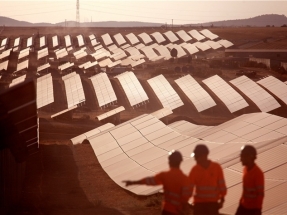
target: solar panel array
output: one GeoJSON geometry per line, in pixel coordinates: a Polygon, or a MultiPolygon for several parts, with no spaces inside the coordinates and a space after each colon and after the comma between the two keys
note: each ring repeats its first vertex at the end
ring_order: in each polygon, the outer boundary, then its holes
{"type": "Polygon", "coordinates": [[[48,56],[49,52],[48,53],[48,48],[47,47],[38,51],[37,52],[37,60],[38,60],[44,57],[48,56]]]}
{"type": "Polygon", "coordinates": [[[22,71],[20,70],[27,69],[29,65],[29,63],[28,58],[27,60],[21,62],[17,64],[16,71],[14,72],[22,71]]]}
{"type": "Polygon", "coordinates": [[[215,101],[212,98],[198,83],[192,76],[188,75],[185,76],[175,80],[176,83],[184,93],[191,102],[193,103],[197,110],[199,112],[203,111],[212,107],[216,105],[215,101]]]}
{"type": "Polygon", "coordinates": [[[156,42],[156,43],[160,44],[166,41],[166,40],[160,32],[155,32],[151,34],[150,34],[154,39],[156,42]]]}
{"type": "Polygon", "coordinates": [[[192,44],[193,45],[195,46],[202,51],[205,51],[210,49],[211,47],[205,43],[203,43],[198,41],[192,44]]]}
{"type": "Polygon", "coordinates": [[[67,104],[68,108],[72,107],[79,104],[83,102],[85,102],[85,96],[80,76],[76,72],[72,72],[74,73],[71,73],[62,77],[63,82],[64,80],[65,92],[66,90],[67,104]]]}
{"type": "Polygon", "coordinates": [[[107,33],[101,36],[103,41],[106,46],[113,44],[113,42],[109,34],[107,33]]]}
{"type": "Polygon", "coordinates": [[[14,42],[14,46],[12,47],[18,47],[20,44],[20,37],[19,37],[15,39],[14,42]]]}
{"type": "Polygon", "coordinates": [[[159,100],[164,108],[168,108],[172,110],[184,105],[182,101],[176,92],[172,87],[165,77],[163,75],[159,75],[155,77],[148,80],[147,81],[153,90],[159,100]]]}
{"type": "Polygon", "coordinates": [[[82,35],[78,35],[77,38],[79,47],[81,47],[85,45],[83,36],[82,35]]]}
{"type": "Polygon", "coordinates": [[[40,48],[44,47],[46,44],[46,38],[47,37],[43,36],[41,37],[40,38],[40,48]]]}
{"type": "Polygon", "coordinates": [[[66,48],[61,48],[63,49],[56,50],[55,53],[57,59],[58,59],[68,56],[68,53],[66,48]]]}
{"type": "Polygon", "coordinates": [[[149,35],[146,33],[144,32],[138,35],[138,37],[140,37],[145,45],[147,45],[153,42],[153,41],[149,35]]]}
{"type": "Polygon", "coordinates": [[[24,75],[19,77],[18,77],[12,80],[13,81],[9,84],[9,88],[15,86],[16,85],[24,82],[26,78],[26,75],[24,75]]]}
{"type": "Polygon", "coordinates": [[[38,78],[37,79],[36,86],[37,84],[37,93],[36,91],[37,99],[37,107],[38,109],[47,105],[54,102],[53,86],[52,77],[50,73],[49,74],[42,76],[38,78]]]}
{"type": "Polygon", "coordinates": [[[211,47],[211,48],[215,50],[221,48],[222,46],[220,43],[210,40],[206,41],[204,43],[211,47]]]}
{"type": "Polygon", "coordinates": [[[269,91],[286,104],[287,104],[287,85],[283,83],[283,82],[272,76],[269,76],[265,78],[258,81],[256,82],[265,88],[269,91]]]}
{"type": "Polygon", "coordinates": [[[28,48],[30,47],[26,48],[20,51],[18,56],[18,60],[28,56],[30,52],[30,48],[28,48]]]}
{"type": "Polygon", "coordinates": [[[195,45],[188,43],[183,43],[179,45],[191,55],[196,53],[200,51],[198,49],[195,45]]]}
{"type": "Polygon", "coordinates": [[[251,57],[250,56],[249,61],[251,61],[263,64],[267,66],[269,69],[271,65],[271,60],[269,59],[259,58],[251,57]]]}
{"type": "Polygon", "coordinates": [[[121,46],[125,44],[126,42],[126,41],[122,35],[122,34],[119,33],[113,36],[115,39],[118,45],[121,46]]]}
{"type": "Polygon", "coordinates": [[[71,141],[73,144],[74,145],[80,144],[86,139],[90,138],[95,135],[101,132],[109,129],[115,126],[111,123],[107,123],[103,125],[89,131],[78,136],[71,139],[71,141]]]}
{"type": "Polygon", "coordinates": [[[31,47],[33,44],[33,37],[29,37],[27,40],[26,48],[27,47],[31,47]]]}
{"type": "Polygon", "coordinates": [[[133,72],[125,72],[121,74],[114,77],[119,80],[119,81],[123,89],[131,107],[132,107],[145,102],[149,100],[149,99],[146,93],[142,87],[140,83],[137,78],[133,72]]]}
{"type": "Polygon", "coordinates": [[[38,67],[37,68],[37,72],[39,72],[50,67],[51,65],[48,63],[42,65],[38,67]]]}
{"type": "Polygon", "coordinates": [[[229,82],[232,84],[236,87],[241,91],[255,103],[262,112],[268,112],[278,108],[281,106],[274,98],[273,96],[272,96],[262,88],[253,81],[247,77],[245,76],[241,76],[229,82]]]}
{"type": "Polygon", "coordinates": [[[57,47],[59,45],[58,36],[56,35],[52,37],[52,47],[57,47]]]}
{"type": "Polygon", "coordinates": [[[7,61],[0,62],[0,71],[3,70],[7,70],[8,66],[9,60],[5,60],[7,61]]]}
{"type": "Polygon", "coordinates": [[[4,38],[1,42],[0,47],[6,46],[8,41],[8,38],[4,38]]]}
{"type": "Polygon", "coordinates": [[[187,42],[192,40],[192,36],[191,38],[184,30],[180,30],[175,33],[179,36],[177,37],[180,37],[182,41],[187,42]]]}
{"type": "Polygon", "coordinates": [[[65,37],[64,35],[65,43],[66,47],[70,47],[72,45],[71,40],[71,39],[70,35],[66,35],[65,37]]]}
{"type": "Polygon", "coordinates": [[[219,35],[214,34],[210,31],[207,29],[203,29],[205,30],[201,30],[200,33],[203,34],[203,35],[211,40],[213,40],[219,37],[217,36],[219,35]]]}
{"type": "Polygon", "coordinates": [[[74,63],[66,62],[68,63],[65,63],[61,65],[58,66],[58,69],[61,71],[65,70],[74,66],[74,63]]]}
{"type": "Polygon", "coordinates": [[[223,48],[228,48],[234,45],[233,43],[227,40],[223,39],[222,39],[218,41],[217,42],[223,46],[225,47],[223,48]]]}
{"type": "Polygon", "coordinates": [[[119,107],[118,107],[105,113],[98,116],[96,118],[100,121],[116,114],[121,112],[125,110],[126,109],[122,106],[121,106],[119,107]]]}
{"type": "Polygon", "coordinates": [[[221,78],[217,75],[216,75],[209,78],[203,80],[202,82],[208,86],[216,95],[227,107],[231,113],[235,112],[248,106],[250,106],[248,104],[241,95],[237,92],[221,78]]]}
{"type": "Polygon", "coordinates": [[[99,106],[100,107],[102,107],[106,105],[114,102],[117,101],[117,98],[110,81],[106,73],[100,73],[96,75],[89,78],[91,81],[94,88],[99,106]]]}
{"type": "Polygon", "coordinates": [[[175,34],[171,31],[170,31],[163,33],[169,41],[171,43],[177,42],[179,40],[175,34]]]}
{"type": "Polygon", "coordinates": [[[12,49],[10,49],[3,51],[0,55],[0,60],[5,59],[5,58],[10,56],[12,49]]]}
{"type": "Polygon", "coordinates": [[[205,38],[206,37],[201,34],[196,30],[192,30],[188,32],[190,35],[198,41],[204,40],[205,38]]]}
{"type": "Polygon", "coordinates": [[[126,37],[129,41],[131,45],[135,45],[140,42],[138,38],[132,33],[130,33],[126,35],[126,37]]]}

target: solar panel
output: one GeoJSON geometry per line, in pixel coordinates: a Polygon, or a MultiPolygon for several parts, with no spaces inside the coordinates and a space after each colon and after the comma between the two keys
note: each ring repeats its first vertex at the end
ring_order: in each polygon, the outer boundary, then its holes
{"type": "Polygon", "coordinates": [[[140,51],[138,49],[134,47],[129,47],[124,50],[129,53],[130,56],[135,55],[141,55],[140,51]]]}
{"type": "Polygon", "coordinates": [[[48,56],[49,52],[48,53],[48,48],[47,47],[43,49],[38,51],[37,54],[37,60],[38,60],[44,57],[48,56]]]}
{"type": "Polygon", "coordinates": [[[144,32],[138,35],[138,37],[140,37],[144,44],[147,45],[153,42],[153,41],[149,35],[146,33],[144,32]]]}
{"type": "Polygon", "coordinates": [[[15,39],[14,42],[14,46],[12,47],[16,47],[20,45],[20,37],[19,37],[15,39]]]}
{"type": "Polygon", "coordinates": [[[203,83],[207,85],[210,89],[210,90],[214,92],[219,99],[225,104],[231,113],[235,112],[248,106],[249,106],[242,96],[238,93],[220,77],[217,75],[211,77],[204,80],[203,79],[203,83]]]}
{"type": "Polygon", "coordinates": [[[27,44],[26,47],[29,47],[33,45],[33,37],[29,37],[27,40],[27,44]]]}
{"type": "Polygon", "coordinates": [[[196,30],[192,30],[188,32],[190,35],[198,41],[204,40],[206,38],[196,30]]]}
{"type": "Polygon", "coordinates": [[[204,43],[211,47],[211,48],[215,50],[221,48],[222,46],[220,43],[210,40],[206,41],[204,43]]]}
{"type": "Polygon", "coordinates": [[[188,43],[183,43],[179,45],[191,55],[196,53],[199,52],[199,51],[195,45],[188,43]]]}
{"type": "Polygon", "coordinates": [[[196,43],[191,44],[195,46],[202,51],[205,51],[211,48],[210,46],[205,43],[199,42],[194,42],[196,43]]]}
{"type": "Polygon", "coordinates": [[[98,134],[103,131],[107,130],[115,126],[111,123],[107,123],[103,125],[89,131],[73,138],[71,139],[70,139],[73,144],[74,145],[81,144],[84,140],[92,137],[97,134],[98,134]]]}
{"type": "Polygon", "coordinates": [[[47,37],[44,36],[40,37],[40,48],[46,45],[46,38],[47,37]]]}
{"type": "Polygon", "coordinates": [[[160,44],[166,41],[166,40],[160,32],[155,32],[151,34],[150,33],[151,37],[153,37],[156,42],[156,43],[160,44]]]}
{"type": "Polygon", "coordinates": [[[241,91],[255,103],[262,112],[268,112],[278,108],[281,106],[271,95],[253,81],[247,77],[245,76],[241,76],[229,82],[232,84],[236,87],[241,91]]]}
{"type": "Polygon", "coordinates": [[[24,82],[26,78],[26,75],[24,75],[19,77],[18,77],[12,80],[13,81],[9,84],[9,88],[15,86],[16,85],[24,82]]]}
{"type": "Polygon", "coordinates": [[[150,46],[146,46],[142,48],[141,49],[141,50],[150,61],[156,61],[160,60],[164,58],[164,56],[157,55],[153,49],[154,48],[150,46]]]}
{"type": "Polygon", "coordinates": [[[79,47],[81,47],[85,45],[84,39],[82,35],[78,35],[77,38],[79,47]]]}
{"type": "Polygon", "coordinates": [[[80,76],[74,72],[72,73],[62,77],[62,79],[64,82],[65,89],[67,98],[67,107],[70,108],[83,102],[85,102],[85,96],[80,76]]]}
{"type": "Polygon", "coordinates": [[[30,47],[26,48],[20,51],[19,53],[18,60],[28,56],[30,52],[30,48],[28,48],[30,47]]]}
{"type": "Polygon", "coordinates": [[[207,29],[203,29],[205,30],[201,30],[200,33],[203,34],[203,35],[211,40],[213,40],[219,37],[217,36],[219,35],[214,34],[210,31],[207,29]]]}
{"type": "Polygon", "coordinates": [[[197,82],[192,76],[188,75],[185,76],[175,80],[176,83],[179,87],[184,93],[191,102],[193,103],[197,110],[199,112],[203,111],[212,107],[216,105],[216,104],[212,98],[197,82]]]}
{"type": "Polygon", "coordinates": [[[109,51],[104,48],[101,48],[99,49],[94,53],[90,55],[95,58],[97,60],[99,60],[106,57],[110,57],[110,55],[111,55],[109,51]]]}
{"type": "Polygon", "coordinates": [[[123,35],[119,33],[113,36],[116,41],[117,45],[121,46],[125,44],[126,42],[126,41],[123,36],[123,35]]]}
{"type": "Polygon", "coordinates": [[[184,30],[180,30],[176,32],[176,33],[180,39],[184,42],[188,42],[192,40],[192,36],[191,38],[184,30]]]}
{"type": "Polygon", "coordinates": [[[113,44],[113,42],[109,34],[107,33],[101,36],[103,41],[106,46],[113,44]]]}
{"type": "Polygon", "coordinates": [[[58,46],[59,45],[58,36],[56,35],[52,37],[52,46],[53,48],[58,46]]]}
{"type": "Polygon", "coordinates": [[[3,51],[0,55],[0,60],[4,59],[5,58],[10,56],[11,52],[12,49],[10,47],[10,49],[3,51]]]}
{"type": "Polygon", "coordinates": [[[121,64],[121,60],[118,60],[113,62],[110,58],[107,58],[103,60],[98,62],[99,66],[103,68],[107,67],[111,68],[121,64]]]}
{"type": "Polygon", "coordinates": [[[7,60],[3,62],[0,62],[0,71],[3,70],[7,70],[8,66],[9,60],[7,60]]]}
{"type": "Polygon", "coordinates": [[[270,68],[270,62],[271,64],[270,60],[271,61],[270,59],[258,58],[253,57],[249,57],[249,61],[251,61],[264,64],[265,65],[269,68],[270,68]]]}
{"type": "Polygon", "coordinates": [[[17,67],[15,72],[21,71],[21,70],[29,68],[28,67],[28,63],[29,65],[28,61],[29,63],[28,59],[24,61],[17,64],[17,67]]]}
{"type": "Polygon", "coordinates": [[[86,51],[85,52],[86,48],[83,48],[73,53],[74,56],[77,60],[86,56],[87,56],[87,52],[86,51]]]}
{"type": "Polygon", "coordinates": [[[52,77],[50,73],[49,74],[39,77],[36,82],[37,88],[37,107],[38,109],[47,105],[54,102],[53,86],[52,77]]]}
{"type": "Polygon", "coordinates": [[[58,59],[62,58],[69,55],[68,54],[68,53],[66,48],[61,48],[63,49],[60,49],[56,51],[55,52],[56,58],[58,59]]]}
{"type": "Polygon", "coordinates": [[[227,40],[223,39],[222,39],[218,41],[217,42],[223,46],[225,47],[223,48],[228,48],[233,46],[234,44],[231,42],[227,40]]]}
{"type": "Polygon", "coordinates": [[[151,114],[151,115],[156,117],[156,118],[160,119],[169,115],[173,114],[173,111],[171,109],[167,108],[163,108],[161,109],[156,111],[152,113],[151,114]]]}
{"type": "Polygon", "coordinates": [[[100,73],[88,79],[92,80],[91,81],[94,88],[99,107],[103,107],[104,106],[112,103],[118,100],[117,99],[117,98],[110,81],[106,73],[100,73]]]}
{"type": "Polygon", "coordinates": [[[122,106],[118,107],[105,113],[98,116],[97,117],[98,120],[100,121],[116,114],[121,112],[125,110],[126,109],[122,106]]]}
{"type": "Polygon", "coordinates": [[[51,65],[48,63],[42,65],[38,67],[37,68],[37,72],[39,72],[50,67],[51,65]]]}
{"type": "Polygon", "coordinates": [[[179,40],[175,34],[171,31],[166,31],[168,32],[163,33],[166,37],[170,43],[173,43],[178,41],[179,40]]]}
{"type": "Polygon", "coordinates": [[[179,58],[187,56],[187,54],[180,45],[174,44],[169,44],[168,43],[167,48],[171,51],[173,48],[177,50],[177,58],[179,58]]]}
{"type": "Polygon", "coordinates": [[[66,35],[65,37],[64,35],[65,43],[66,47],[68,47],[72,45],[71,43],[71,39],[70,35],[66,35]]]}
{"type": "Polygon", "coordinates": [[[133,45],[133,46],[140,42],[138,38],[132,33],[130,33],[126,35],[126,37],[131,45],[133,45]]]}
{"type": "Polygon", "coordinates": [[[5,46],[7,45],[8,39],[9,38],[4,38],[1,42],[1,43],[0,47],[5,46]]]}
{"type": "Polygon", "coordinates": [[[142,87],[140,83],[137,78],[133,72],[126,72],[119,75],[115,76],[119,81],[121,86],[124,91],[127,98],[131,107],[133,107],[137,105],[145,102],[149,100],[149,99],[146,93],[142,87]]]}
{"type": "Polygon", "coordinates": [[[283,83],[283,82],[272,76],[269,76],[265,78],[258,81],[256,82],[265,88],[282,101],[286,104],[287,104],[287,85],[283,83]]]}
{"type": "Polygon", "coordinates": [[[154,48],[159,54],[159,55],[164,57],[164,60],[169,60],[171,57],[170,50],[169,52],[168,48],[162,45],[160,45],[154,48]]]}
{"type": "Polygon", "coordinates": [[[182,101],[176,92],[172,87],[170,84],[163,75],[159,75],[155,77],[148,80],[147,81],[153,90],[159,100],[164,108],[168,108],[172,110],[184,105],[182,101]]]}
{"type": "Polygon", "coordinates": [[[65,63],[61,65],[58,66],[58,69],[62,71],[69,68],[74,66],[74,63],[66,62],[68,63],[65,63]]]}

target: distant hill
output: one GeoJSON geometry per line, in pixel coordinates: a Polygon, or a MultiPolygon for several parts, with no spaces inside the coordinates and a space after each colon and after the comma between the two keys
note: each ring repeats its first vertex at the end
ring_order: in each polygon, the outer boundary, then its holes
{"type": "Polygon", "coordinates": [[[267,14],[267,15],[256,16],[256,17],[245,19],[232,20],[220,21],[206,23],[202,23],[201,25],[206,26],[210,26],[212,25],[216,27],[217,26],[233,26],[237,27],[242,26],[249,26],[264,27],[268,25],[273,26],[281,26],[285,24],[287,25],[287,17],[284,15],[271,14],[267,14]]]}
{"type": "MultiPolygon", "coordinates": [[[[287,17],[284,15],[271,14],[258,16],[252,18],[235,20],[230,20],[210,22],[206,23],[190,24],[188,25],[195,26],[212,26],[210,25],[217,26],[233,26],[237,27],[241,26],[245,26],[264,27],[268,25],[273,26],[281,26],[285,24],[287,25],[287,17]]],[[[80,23],[80,26],[85,27],[158,27],[164,25],[161,23],[136,22],[107,21],[105,22],[90,22],[80,23]]],[[[21,27],[44,26],[63,26],[72,27],[76,26],[76,22],[72,21],[62,22],[54,24],[48,23],[31,23],[23,21],[20,21],[6,17],[0,16],[0,26],[17,26],[21,27]]]]}

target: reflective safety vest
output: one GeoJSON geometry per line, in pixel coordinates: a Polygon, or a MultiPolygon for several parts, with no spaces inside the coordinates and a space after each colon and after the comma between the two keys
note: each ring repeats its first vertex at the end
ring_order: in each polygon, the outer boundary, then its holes
{"type": "Polygon", "coordinates": [[[242,196],[240,201],[242,206],[246,208],[252,209],[253,208],[262,208],[264,195],[264,175],[261,169],[255,164],[253,168],[250,170],[247,169],[247,167],[244,167],[243,172],[243,191],[242,196]]]}
{"type": "Polygon", "coordinates": [[[164,198],[162,208],[163,206],[163,210],[173,213],[178,214],[182,211],[183,205],[188,201],[191,196],[191,189],[188,177],[179,169],[177,168],[172,168],[168,171],[159,173],[153,177],[150,177],[142,179],[142,183],[148,185],[163,185],[164,193],[164,198]]]}
{"type": "Polygon", "coordinates": [[[194,166],[191,170],[189,175],[190,181],[194,195],[194,203],[212,202],[216,202],[221,198],[225,196],[227,192],[227,189],[225,183],[223,172],[221,166],[217,163],[210,161],[210,165],[206,169],[199,165],[198,164],[194,166]]]}

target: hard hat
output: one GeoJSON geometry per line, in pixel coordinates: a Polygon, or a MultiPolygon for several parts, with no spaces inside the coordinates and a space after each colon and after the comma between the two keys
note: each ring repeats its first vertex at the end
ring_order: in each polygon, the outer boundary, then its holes
{"type": "Polygon", "coordinates": [[[191,153],[191,157],[199,156],[204,155],[208,155],[209,151],[206,145],[202,144],[198,144],[198,146],[197,144],[192,154],[191,153]]]}
{"type": "Polygon", "coordinates": [[[241,154],[255,156],[257,155],[257,152],[255,147],[251,145],[245,145],[241,147],[241,154]]]}
{"type": "Polygon", "coordinates": [[[168,158],[171,163],[179,163],[183,160],[182,156],[180,152],[175,150],[173,150],[169,152],[169,156],[168,158]]]}

